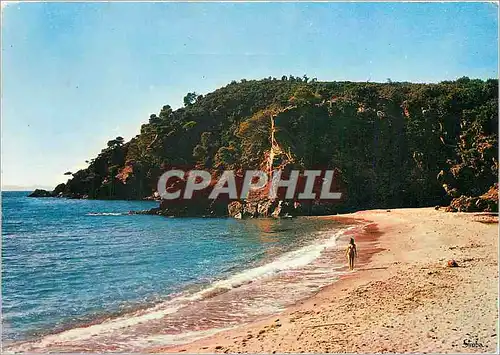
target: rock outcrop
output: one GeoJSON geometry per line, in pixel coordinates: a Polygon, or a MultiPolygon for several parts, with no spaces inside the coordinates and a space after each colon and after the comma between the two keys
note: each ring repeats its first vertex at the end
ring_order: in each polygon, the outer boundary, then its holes
{"type": "Polygon", "coordinates": [[[304,211],[298,202],[278,200],[263,199],[259,201],[237,201],[231,202],[228,206],[228,215],[237,218],[251,218],[272,217],[274,218],[291,217],[303,215],[304,211]]]}
{"type": "Polygon", "coordinates": [[[52,192],[42,189],[36,189],[27,197],[54,197],[54,195],[52,193],[52,192]]]}
{"type": "Polygon", "coordinates": [[[477,197],[465,196],[461,196],[452,200],[450,204],[446,209],[447,212],[481,212],[479,211],[488,212],[498,212],[498,182],[493,186],[492,186],[488,192],[482,195],[477,197]]]}

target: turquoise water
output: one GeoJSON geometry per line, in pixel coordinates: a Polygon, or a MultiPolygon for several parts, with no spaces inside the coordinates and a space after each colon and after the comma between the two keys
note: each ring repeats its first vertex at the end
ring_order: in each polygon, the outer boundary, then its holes
{"type": "Polygon", "coordinates": [[[105,317],[172,299],[178,295],[195,292],[217,282],[224,285],[224,280],[232,280],[231,288],[238,282],[247,282],[294,266],[308,264],[307,256],[318,250],[309,247],[321,231],[330,230],[336,226],[335,222],[306,219],[276,220],[250,220],[183,218],[168,218],[144,215],[128,215],[129,210],[142,210],[156,206],[157,202],[143,201],[112,201],[72,200],[52,198],[28,198],[26,192],[2,192],[2,288],[3,338],[5,342],[30,339],[105,317]]]}

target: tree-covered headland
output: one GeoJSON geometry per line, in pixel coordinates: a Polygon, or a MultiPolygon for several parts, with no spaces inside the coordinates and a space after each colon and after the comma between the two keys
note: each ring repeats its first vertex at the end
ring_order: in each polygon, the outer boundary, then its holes
{"type": "MultiPolygon", "coordinates": [[[[311,169],[317,167],[337,169],[339,182],[346,196],[340,203],[326,206],[312,202],[310,206],[302,207],[299,213],[312,214],[331,213],[376,208],[435,206],[449,206],[448,210],[479,211],[496,211],[498,207],[497,185],[498,177],[498,80],[473,80],[466,77],[434,84],[422,84],[402,82],[373,83],[345,82],[323,82],[306,77],[284,76],[280,78],[235,81],[207,95],[188,93],[184,99],[184,107],[174,110],[167,104],[156,114],[151,114],[148,123],[142,124],[139,134],[127,142],[121,136],[111,140],[98,156],[88,161],[88,167],[73,173],[67,183],[58,185],[52,193],[57,196],[98,199],[142,199],[154,195],[159,176],[168,168],[179,166],[211,170],[215,175],[225,170],[262,169],[268,167],[288,169],[311,169]]],[[[173,208],[164,202],[155,213],[179,215],[224,215],[228,213],[227,205],[199,202],[173,208]]],[[[259,202],[275,207],[276,201],[256,201],[252,214],[259,215],[259,202]]],[[[241,205],[229,207],[240,212],[246,212],[243,201],[241,205]]],[[[290,207],[294,201],[284,201],[290,207]]]]}

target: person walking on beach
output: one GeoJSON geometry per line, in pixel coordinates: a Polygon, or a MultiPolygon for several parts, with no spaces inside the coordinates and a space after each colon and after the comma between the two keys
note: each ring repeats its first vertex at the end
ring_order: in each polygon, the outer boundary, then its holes
{"type": "Polygon", "coordinates": [[[354,242],[354,238],[351,238],[348,246],[346,250],[346,254],[348,261],[349,266],[349,270],[353,270],[354,268],[354,260],[357,256],[357,251],[356,246],[354,242]]]}

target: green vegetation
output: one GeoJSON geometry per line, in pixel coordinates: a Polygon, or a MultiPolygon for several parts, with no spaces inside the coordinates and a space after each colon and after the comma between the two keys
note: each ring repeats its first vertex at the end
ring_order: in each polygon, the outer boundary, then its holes
{"type": "Polygon", "coordinates": [[[111,140],[98,156],[90,161],[88,167],[75,173],[67,183],[59,185],[54,192],[63,196],[108,199],[140,199],[153,194],[159,176],[168,166],[195,167],[211,170],[262,168],[272,159],[273,166],[338,168],[348,199],[336,207],[336,211],[372,208],[385,208],[448,205],[453,198],[483,196],[498,180],[498,80],[473,80],[466,78],[434,84],[392,83],[321,82],[305,77],[273,78],[235,82],[204,96],[189,92],[184,99],[184,107],[174,111],[168,104],[158,113],[150,116],[149,123],[143,124],[139,134],[126,143],[121,136],[111,140]]]}

